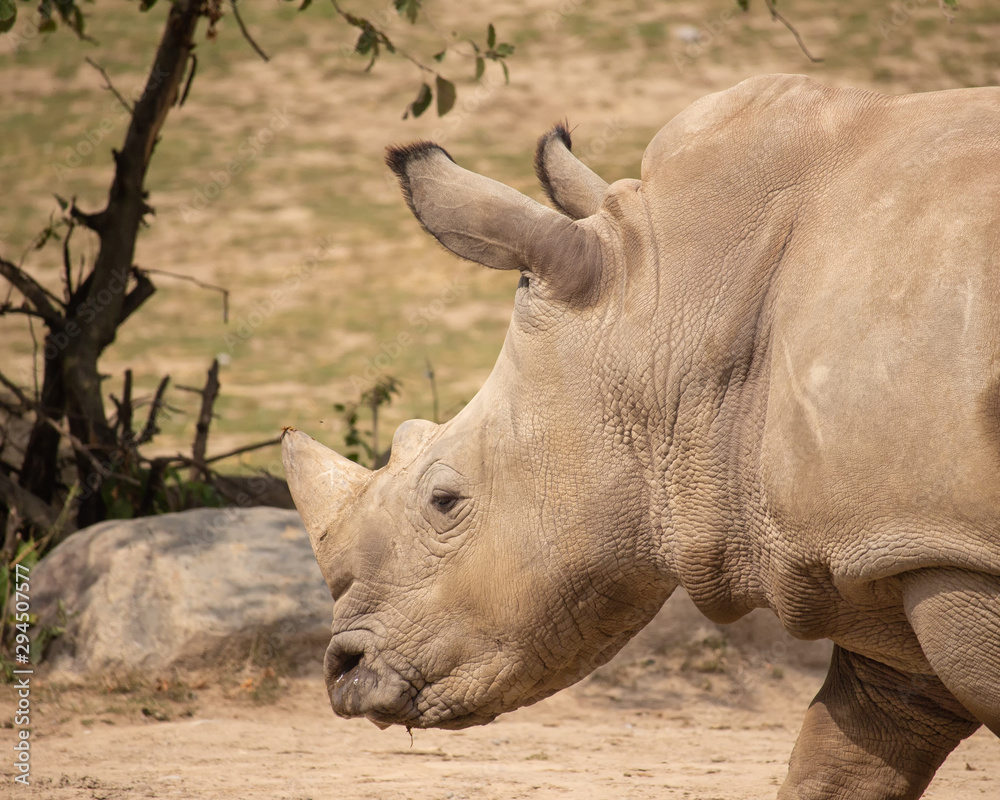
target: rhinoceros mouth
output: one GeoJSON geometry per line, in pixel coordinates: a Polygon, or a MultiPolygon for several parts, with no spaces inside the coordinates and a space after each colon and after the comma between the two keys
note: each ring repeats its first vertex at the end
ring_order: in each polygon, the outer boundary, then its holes
{"type": "Polygon", "coordinates": [[[413,701],[416,691],[410,682],[376,658],[371,658],[366,635],[353,631],[333,637],[327,650],[324,664],[327,690],[333,711],[344,718],[366,717],[383,728],[393,724],[410,724],[416,713],[413,701]]]}
{"type": "Polygon", "coordinates": [[[393,669],[373,646],[376,640],[368,632],[348,631],[334,636],[327,650],[324,663],[327,690],[332,708],[337,715],[346,718],[364,717],[383,729],[395,724],[410,728],[429,728],[462,729],[491,722],[498,714],[473,711],[447,705],[437,696],[443,687],[427,681],[415,673],[409,680],[403,675],[414,670],[393,669]]]}

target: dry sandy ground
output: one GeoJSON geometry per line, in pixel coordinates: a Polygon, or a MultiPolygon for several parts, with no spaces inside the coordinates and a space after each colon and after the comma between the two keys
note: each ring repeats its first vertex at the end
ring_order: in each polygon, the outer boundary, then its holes
{"type": "MultiPolygon", "coordinates": [[[[671,688],[657,694],[655,682],[642,688],[659,699],[641,704],[628,693],[594,680],[483,727],[460,732],[413,731],[413,742],[402,728],[380,731],[365,721],[339,719],[329,710],[320,677],[294,679],[273,704],[257,705],[216,687],[198,692],[193,715],[161,721],[135,713],[98,713],[92,719],[74,712],[87,705],[97,708],[109,698],[98,692],[68,692],[38,705],[31,790],[16,789],[13,797],[64,798],[237,798],[279,800],[389,798],[673,798],[689,800],[772,798],[783,777],[802,712],[822,676],[815,672],[792,670],[780,680],[754,691],[753,709],[696,700],[694,688],[678,690],[676,679],[659,678],[671,688]]],[[[925,796],[942,800],[1000,797],[1000,747],[994,737],[982,731],[961,745],[946,763],[925,796]]],[[[0,770],[10,776],[9,758],[0,770]]]]}
{"type": "MultiPolygon", "coordinates": [[[[301,677],[268,682],[267,668],[238,668],[198,677],[120,681],[99,680],[84,688],[62,689],[42,675],[33,688],[32,788],[14,797],[67,798],[245,798],[249,800],[443,800],[447,798],[651,798],[685,800],[745,800],[775,797],[806,707],[823,680],[831,646],[824,642],[796,642],[783,632],[772,614],[758,610],[729,627],[709,623],[681,591],[612,661],[579,684],[536,705],[504,716],[488,726],[460,731],[413,731],[413,741],[401,727],[382,731],[364,720],[340,720],[329,708],[319,668],[323,652],[295,654],[301,677]]],[[[939,800],[971,800],[1000,797],[1000,742],[982,730],[961,745],[940,771],[925,796],[939,800]]],[[[13,688],[0,686],[0,708],[13,708],[13,688]]],[[[0,729],[0,753],[8,752],[9,731],[0,729]]],[[[11,760],[1,759],[0,775],[11,775],[11,760]]]]}

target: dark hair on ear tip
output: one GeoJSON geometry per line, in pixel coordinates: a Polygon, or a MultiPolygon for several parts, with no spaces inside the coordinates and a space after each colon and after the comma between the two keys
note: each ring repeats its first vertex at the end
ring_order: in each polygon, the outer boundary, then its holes
{"type": "Polygon", "coordinates": [[[534,167],[536,175],[546,195],[555,208],[568,216],[572,216],[567,210],[562,207],[556,198],[551,186],[551,180],[545,164],[544,156],[547,146],[557,137],[568,150],[572,151],[572,141],[568,126],[568,121],[558,123],[549,131],[540,137],[537,144],[534,161],[534,167]]]}
{"type": "Polygon", "coordinates": [[[407,145],[387,147],[386,152],[385,162],[400,179],[405,179],[405,169],[408,162],[414,159],[418,160],[428,156],[434,151],[439,151],[454,163],[454,159],[441,146],[429,141],[419,141],[407,145]]]}
{"type": "Polygon", "coordinates": [[[429,157],[436,151],[441,153],[450,161],[455,162],[448,152],[438,145],[429,141],[419,141],[408,145],[400,146],[389,146],[386,150],[385,162],[396,175],[399,180],[404,199],[411,211],[423,225],[423,222],[413,203],[410,180],[405,168],[412,161],[429,157]]]}

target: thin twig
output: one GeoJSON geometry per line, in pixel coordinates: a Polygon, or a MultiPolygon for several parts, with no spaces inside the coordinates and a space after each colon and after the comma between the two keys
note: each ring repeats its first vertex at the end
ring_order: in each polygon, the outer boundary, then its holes
{"type": "Polygon", "coordinates": [[[106,70],[100,65],[88,56],[84,59],[103,76],[105,83],[105,89],[111,91],[121,104],[130,114],[134,114],[134,109],[114,86],[106,70]]]}
{"type": "Polygon", "coordinates": [[[282,441],[280,437],[275,437],[266,441],[244,446],[209,458],[204,461],[205,464],[210,464],[251,451],[278,444],[282,441]]]}
{"type": "Polygon", "coordinates": [[[208,476],[220,474],[208,466],[214,463],[255,450],[276,445],[282,440],[279,436],[269,440],[241,447],[203,460],[190,457],[179,453],[175,456],[157,457],[147,461],[151,466],[155,462],[167,465],[174,463],[195,468],[208,476]]]}
{"type": "MultiPolygon", "coordinates": [[[[39,313],[53,329],[61,330],[64,325],[64,319],[49,300],[49,293],[20,267],[0,257],[0,275],[7,279],[25,298],[31,302],[39,313]]],[[[59,303],[58,298],[51,298],[59,303]]]]}
{"type": "Polygon", "coordinates": [[[198,62],[196,54],[192,52],[190,55],[190,61],[191,65],[184,88],[179,98],[177,105],[181,108],[185,103],[192,85],[193,80],[195,76],[198,62]]]}
{"type": "Polygon", "coordinates": [[[90,452],[89,448],[78,438],[68,430],[42,412],[36,407],[35,411],[41,418],[42,422],[48,425],[69,441],[75,452],[81,455],[90,462],[97,472],[103,478],[109,477],[112,473],[111,469],[90,452]]]}
{"type": "MultiPolygon", "coordinates": [[[[424,72],[435,75],[439,74],[436,70],[427,66],[405,51],[396,47],[382,30],[368,22],[369,26],[376,34],[381,44],[392,54],[398,55],[408,60],[424,72]]],[[[350,25],[360,28],[358,22],[366,21],[358,18],[342,9],[336,0],[331,0],[336,13],[350,25]]],[[[373,51],[372,59],[365,71],[369,71],[374,64],[377,57],[373,51]]]]}
{"type": "Polygon", "coordinates": [[[250,35],[241,18],[238,8],[238,4],[240,0],[229,0],[233,11],[234,17],[243,36],[262,59],[266,62],[270,60],[268,56],[254,40],[250,35]]]}
{"type": "Polygon", "coordinates": [[[156,418],[163,404],[163,396],[166,390],[169,380],[169,375],[165,375],[161,380],[153,399],[147,420],[142,432],[136,440],[136,446],[143,444],[151,440],[159,430],[156,425],[156,418]]]}
{"type": "Polygon", "coordinates": [[[143,268],[143,272],[159,274],[174,278],[191,282],[197,285],[201,288],[220,292],[223,297],[223,322],[228,324],[228,310],[229,290],[219,286],[203,282],[193,277],[152,268],[143,268]]]}
{"type": "Polygon", "coordinates": [[[774,0],[765,0],[765,3],[771,14],[772,18],[782,23],[793,35],[803,53],[814,63],[820,63],[824,59],[815,57],[808,51],[802,38],[793,25],[777,11],[774,4],[774,0]]]}
{"type": "Polygon", "coordinates": [[[34,408],[35,404],[31,399],[26,396],[20,387],[9,379],[0,371],[0,383],[3,383],[15,396],[23,405],[29,408],[34,408]]]}

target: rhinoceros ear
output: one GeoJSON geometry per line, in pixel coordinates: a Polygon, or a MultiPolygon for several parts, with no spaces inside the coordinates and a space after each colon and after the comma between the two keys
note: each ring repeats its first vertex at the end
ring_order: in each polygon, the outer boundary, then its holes
{"type": "Polygon", "coordinates": [[[592,215],[600,209],[608,184],[571,153],[572,144],[570,134],[565,124],[560,123],[538,140],[534,165],[537,177],[550,200],[563,213],[573,219],[581,219],[592,215]]]}
{"type": "Polygon", "coordinates": [[[574,222],[507,186],[459,167],[443,149],[429,141],[388,150],[386,162],[399,178],[407,202],[420,223],[448,249],[459,256],[491,268],[527,270],[539,277],[559,300],[583,305],[591,298],[598,284],[601,271],[601,249],[596,233],[589,227],[574,222]]]}

